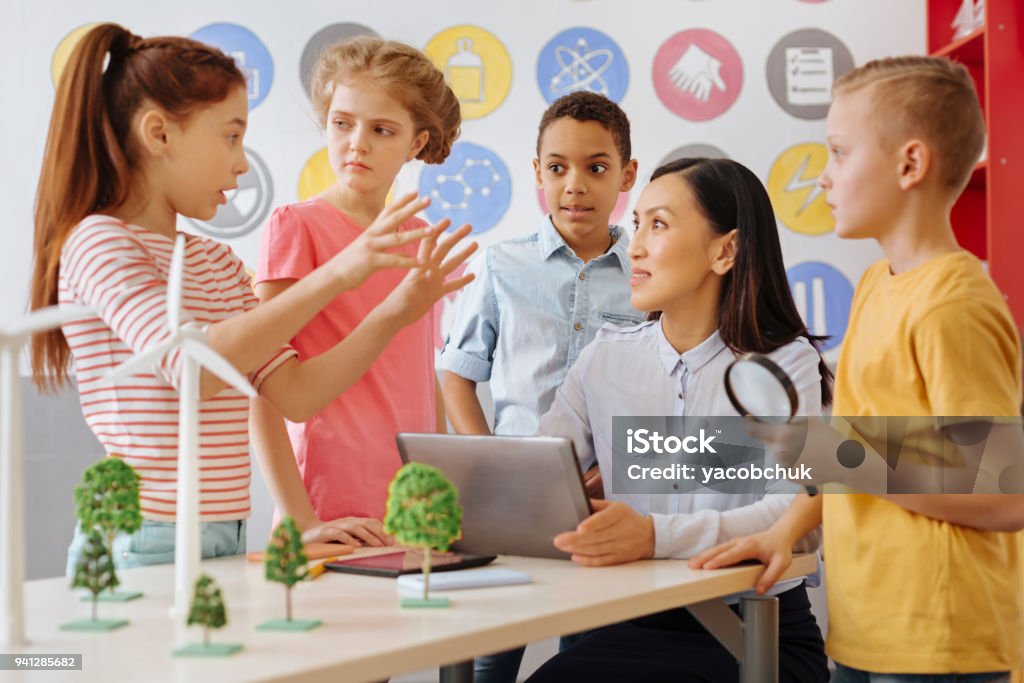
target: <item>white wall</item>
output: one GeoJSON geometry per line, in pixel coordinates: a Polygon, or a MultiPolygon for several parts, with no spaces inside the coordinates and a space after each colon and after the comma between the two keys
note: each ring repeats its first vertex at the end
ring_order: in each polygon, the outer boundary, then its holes
{"type": "MultiPolygon", "coordinates": [[[[86,3],[59,0],[43,3],[18,0],[3,11],[0,33],[3,105],[0,109],[0,201],[6,208],[5,247],[0,253],[0,321],[24,310],[31,259],[32,203],[53,94],[50,73],[54,50],[68,33],[84,24],[112,19],[143,35],[190,34],[212,22],[238,23],[253,32],[269,50],[275,74],[264,101],[252,109],[246,146],[267,162],[273,182],[272,206],[298,200],[298,178],[308,158],[324,145],[299,78],[300,55],[308,40],[326,25],[342,22],[362,23],[383,35],[423,48],[436,35],[453,26],[469,23],[489,30],[502,42],[511,60],[511,86],[505,101],[487,116],[464,121],[462,140],[491,148],[508,167],[512,186],[511,206],[495,228],[477,235],[483,245],[534,229],[540,215],[531,169],[537,123],[546,103],[537,82],[538,55],[549,40],[565,29],[584,25],[613,37],[628,61],[629,83],[621,104],[633,121],[633,146],[644,178],[670,150],[692,143],[713,144],[767,179],[776,160],[792,145],[823,140],[824,120],[798,118],[784,111],[770,95],[766,70],[771,49],[783,36],[798,29],[815,28],[830,33],[847,46],[856,63],[895,53],[922,52],[925,44],[924,0],[644,0],[627,4],[613,0],[526,0],[505,3],[445,0],[428,5],[414,0],[300,3],[289,5],[262,0],[243,3],[183,0],[161,7],[123,0],[86,3]],[[719,117],[703,122],[686,121],[668,110],[659,99],[652,84],[652,68],[659,46],[677,31],[707,28],[728,39],[742,59],[743,83],[737,100],[719,117]]],[[[840,270],[852,284],[879,252],[871,243],[841,243],[831,234],[809,237],[780,225],[787,266],[821,260],[840,270]]],[[[257,254],[259,229],[228,241],[251,266],[257,254]]],[[[399,190],[416,189],[422,164],[410,164],[399,178],[399,190]]],[[[790,185],[799,157],[783,168],[782,186],[790,185]]],[[[813,312],[821,290],[807,287],[807,308],[813,312]]],[[[835,312],[830,309],[825,331],[835,333],[835,312]]],[[[645,183],[641,181],[631,194],[630,207],[645,183]]],[[[833,293],[827,281],[825,299],[833,293]]],[[[183,222],[181,229],[196,230],[183,222]]]]}

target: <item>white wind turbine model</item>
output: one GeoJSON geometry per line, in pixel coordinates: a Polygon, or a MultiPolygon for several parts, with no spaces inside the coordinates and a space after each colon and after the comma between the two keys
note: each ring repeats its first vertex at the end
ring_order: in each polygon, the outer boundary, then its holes
{"type": "Polygon", "coordinates": [[[185,236],[179,233],[173,252],[167,287],[167,318],[170,336],[165,342],[133,357],[117,368],[109,375],[112,381],[134,374],[147,371],[175,348],[180,350],[182,363],[179,392],[179,412],[175,557],[175,599],[172,615],[175,625],[175,647],[186,645],[187,629],[185,621],[201,558],[199,510],[199,452],[198,425],[200,372],[204,367],[220,379],[249,397],[257,394],[244,375],[208,345],[204,332],[196,327],[181,324],[183,297],[182,291],[185,244],[185,236]]]}
{"type": "Polygon", "coordinates": [[[25,557],[23,493],[24,487],[19,356],[22,347],[32,334],[49,330],[71,321],[92,314],[89,308],[75,306],[53,306],[37,310],[18,320],[0,327],[0,440],[0,646],[11,647],[25,644],[23,586],[25,557]]]}

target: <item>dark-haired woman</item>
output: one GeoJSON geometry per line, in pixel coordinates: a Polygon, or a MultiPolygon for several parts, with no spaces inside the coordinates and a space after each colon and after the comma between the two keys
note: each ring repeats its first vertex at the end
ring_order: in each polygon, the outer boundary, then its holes
{"type": "MultiPolygon", "coordinates": [[[[754,351],[766,354],[788,373],[797,389],[800,414],[815,415],[831,400],[830,375],[795,306],[787,283],[775,220],[767,193],[754,173],[731,160],[683,159],[658,168],[637,204],[634,219],[636,232],[629,250],[632,268],[632,305],[650,312],[649,321],[633,328],[603,330],[581,354],[540,425],[540,434],[571,437],[585,466],[596,458],[605,480],[606,501],[594,501],[595,513],[574,531],[557,536],[554,543],[582,565],[610,565],[648,558],[688,558],[733,537],[767,529],[784,511],[795,493],[615,493],[608,484],[613,468],[624,464],[613,460],[612,420],[613,416],[736,416],[722,385],[725,369],[738,354],[754,351]]],[[[702,681],[720,683],[739,680],[737,661],[682,607],[593,631],[540,668],[530,681],[702,681]]],[[[770,593],[780,601],[780,679],[785,682],[815,682],[829,679],[822,639],[809,605],[803,578],[778,583],[770,593]]],[[[740,594],[726,599],[736,609],[740,594]]]]}

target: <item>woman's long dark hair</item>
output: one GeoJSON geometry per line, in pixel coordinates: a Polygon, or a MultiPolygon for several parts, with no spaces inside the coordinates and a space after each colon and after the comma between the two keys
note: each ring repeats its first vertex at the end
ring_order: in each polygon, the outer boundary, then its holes
{"type": "MultiPolygon", "coordinates": [[[[769,353],[803,336],[817,348],[829,337],[810,335],[796,308],[786,275],[775,217],[768,194],[756,175],[740,163],[727,159],[683,158],[662,165],[652,173],[652,181],[669,174],[675,174],[686,183],[713,231],[720,236],[737,229],[737,251],[734,266],[723,278],[719,306],[718,330],[725,344],[735,353],[769,353]]],[[[820,357],[822,406],[830,405],[832,398],[832,373],[820,357]]],[[[660,312],[652,312],[651,319],[660,318],[660,312]]]]}

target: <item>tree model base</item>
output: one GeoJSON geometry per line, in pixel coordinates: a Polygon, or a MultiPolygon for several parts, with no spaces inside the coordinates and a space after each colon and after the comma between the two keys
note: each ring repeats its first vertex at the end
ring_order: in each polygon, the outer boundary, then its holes
{"type": "Polygon", "coordinates": [[[309,631],[322,625],[322,621],[317,619],[296,619],[290,620],[280,619],[273,619],[258,625],[256,630],[269,631],[309,631]]]}
{"type": "MultiPolygon", "coordinates": [[[[105,592],[98,595],[96,599],[97,602],[108,602],[119,603],[132,601],[144,597],[142,592],[117,591],[113,592],[105,592]]],[[[84,595],[80,598],[82,602],[92,602],[93,599],[91,595],[84,595]]]]}
{"type": "Polygon", "coordinates": [[[431,597],[426,599],[420,598],[401,598],[399,604],[400,608],[447,608],[451,604],[449,598],[445,597],[431,597]]]}
{"type": "Polygon", "coordinates": [[[111,631],[128,625],[129,621],[125,619],[98,619],[96,620],[86,619],[63,623],[58,628],[63,631],[83,631],[96,632],[111,631]]]}
{"type": "Polygon", "coordinates": [[[172,651],[172,655],[178,657],[227,657],[235,654],[243,648],[242,644],[232,643],[212,643],[208,644],[198,643],[190,643],[182,647],[172,651]]]}

